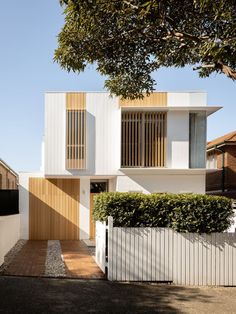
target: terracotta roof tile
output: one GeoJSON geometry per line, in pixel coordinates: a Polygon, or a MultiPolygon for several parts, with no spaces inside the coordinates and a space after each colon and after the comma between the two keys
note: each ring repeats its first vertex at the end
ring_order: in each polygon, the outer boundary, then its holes
{"type": "Polygon", "coordinates": [[[236,142],[236,131],[232,131],[234,132],[231,132],[215,139],[211,141],[210,140],[207,144],[207,148],[209,148],[213,146],[217,145],[224,142],[236,142]]]}

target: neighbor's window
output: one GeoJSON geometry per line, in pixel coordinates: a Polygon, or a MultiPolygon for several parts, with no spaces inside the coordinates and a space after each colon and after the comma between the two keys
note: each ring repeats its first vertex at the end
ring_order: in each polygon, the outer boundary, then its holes
{"type": "Polygon", "coordinates": [[[121,167],[165,167],[166,143],[166,112],[139,112],[129,111],[131,112],[124,111],[122,114],[121,157],[121,167]]]}
{"type": "Polygon", "coordinates": [[[86,134],[85,123],[86,115],[85,110],[67,110],[66,117],[66,169],[84,169],[86,166],[86,155],[85,150],[86,146],[85,144],[86,138],[86,134]]]}
{"type": "Polygon", "coordinates": [[[206,116],[205,112],[200,112],[198,113],[190,113],[189,120],[189,167],[192,168],[205,168],[206,164],[206,116]]]}
{"type": "Polygon", "coordinates": [[[213,152],[209,152],[207,156],[207,163],[206,165],[208,169],[216,169],[217,167],[217,155],[213,152]]]}

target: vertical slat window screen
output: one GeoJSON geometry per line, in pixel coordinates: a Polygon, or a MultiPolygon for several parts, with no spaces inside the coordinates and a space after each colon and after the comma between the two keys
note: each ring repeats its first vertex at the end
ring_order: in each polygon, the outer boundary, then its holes
{"type": "Polygon", "coordinates": [[[122,138],[121,167],[165,167],[166,142],[166,112],[130,112],[124,111],[122,114],[122,138]]]}
{"type": "Polygon", "coordinates": [[[67,115],[66,120],[67,124],[66,131],[66,169],[86,169],[86,147],[85,143],[86,141],[85,137],[86,119],[86,115],[85,110],[67,110],[67,115]]]}

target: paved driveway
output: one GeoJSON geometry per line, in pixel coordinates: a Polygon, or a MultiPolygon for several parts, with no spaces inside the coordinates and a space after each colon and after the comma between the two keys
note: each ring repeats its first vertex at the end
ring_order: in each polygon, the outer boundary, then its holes
{"type": "Polygon", "coordinates": [[[55,240],[53,241],[27,241],[20,250],[13,258],[10,262],[7,268],[3,271],[3,275],[26,276],[32,276],[41,277],[41,276],[74,278],[87,279],[103,279],[104,275],[93,259],[88,248],[83,241],[59,241],[55,240]]]}
{"type": "Polygon", "coordinates": [[[236,313],[236,288],[209,288],[187,287],[168,285],[140,284],[134,283],[130,284],[109,282],[101,280],[84,280],[43,278],[27,277],[6,277],[2,276],[0,279],[0,313],[60,313],[164,313],[236,313]]]}

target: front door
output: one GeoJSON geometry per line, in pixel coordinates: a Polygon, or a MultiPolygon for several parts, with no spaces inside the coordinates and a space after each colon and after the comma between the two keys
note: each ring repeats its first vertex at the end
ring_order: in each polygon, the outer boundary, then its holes
{"type": "Polygon", "coordinates": [[[108,184],[107,180],[102,180],[104,181],[91,181],[90,184],[90,239],[94,239],[96,234],[96,225],[93,219],[93,214],[92,216],[93,210],[94,200],[94,196],[102,192],[107,192],[108,188],[108,184]]]}

